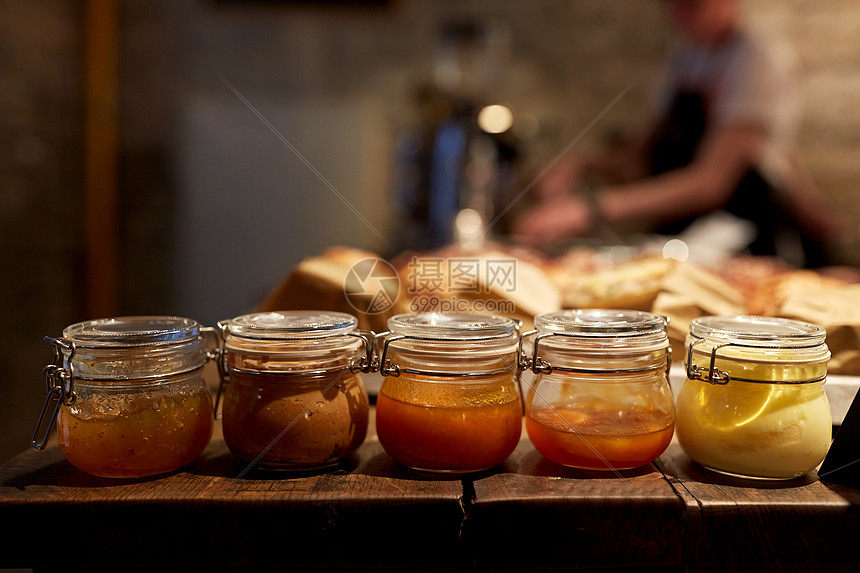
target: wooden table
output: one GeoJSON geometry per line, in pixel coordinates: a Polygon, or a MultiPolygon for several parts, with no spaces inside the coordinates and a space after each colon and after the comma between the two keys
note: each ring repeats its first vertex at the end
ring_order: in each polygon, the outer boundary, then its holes
{"type": "Polygon", "coordinates": [[[498,469],[470,476],[430,476],[412,472],[394,463],[371,434],[350,465],[331,472],[297,476],[248,471],[232,457],[218,434],[200,459],[179,472],[144,480],[111,480],[86,476],[67,463],[57,447],[24,453],[0,469],[0,521],[7,532],[0,534],[0,567],[121,567],[197,566],[221,570],[274,567],[327,568],[336,570],[397,569],[501,571],[508,570],[609,570],[631,568],[660,571],[860,571],[860,490],[822,483],[814,475],[784,483],[737,481],[700,470],[673,444],[656,463],[642,469],[615,474],[567,469],[543,459],[524,435],[514,454],[498,469]]]}

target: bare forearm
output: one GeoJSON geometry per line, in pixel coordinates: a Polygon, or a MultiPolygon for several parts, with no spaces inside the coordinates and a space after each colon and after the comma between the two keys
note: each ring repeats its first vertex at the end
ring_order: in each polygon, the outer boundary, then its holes
{"type": "Polygon", "coordinates": [[[610,223],[622,223],[645,219],[654,222],[661,222],[695,215],[715,208],[725,201],[729,186],[721,181],[708,181],[707,176],[690,169],[680,169],[655,178],[620,186],[606,188],[598,198],[598,205],[602,218],[610,223]]]}
{"type": "Polygon", "coordinates": [[[718,130],[706,140],[696,158],[689,166],[671,171],[659,176],[624,185],[606,188],[599,198],[598,206],[604,219],[610,223],[620,223],[643,219],[655,222],[662,222],[695,215],[720,207],[728,200],[744,170],[754,163],[761,144],[761,132],[754,126],[739,125],[718,130]]]}

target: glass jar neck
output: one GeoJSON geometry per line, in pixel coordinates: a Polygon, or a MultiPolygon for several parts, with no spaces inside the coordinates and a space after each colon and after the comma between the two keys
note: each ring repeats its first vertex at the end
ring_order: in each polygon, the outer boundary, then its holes
{"type": "Polygon", "coordinates": [[[275,339],[258,340],[236,337],[227,334],[224,345],[225,363],[226,367],[259,373],[305,372],[349,368],[358,364],[365,355],[366,339],[358,335],[339,335],[315,338],[275,339]]]}
{"type": "Polygon", "coordinates": [[[644,372],[666,370],[671,362],[669,342],[664,332],[658,332],[645,335],[609,337],[585,337],[556,333],[540,333],[534,338],[530,352],[531,357],[530,362],[535,373],[558,371],[574,373],[604,373],[608,374],[644,372]]]}
{"type": "Polygon", "coordinates": [[[483,377],[492,375],[516,372],[518,368],[517,353],[517,336],[509,336],[502,339],[483,341],[434,341],[403,339],[393,339],[387,350],[384,363],[380,366],[384,375],[406,372],[419,375],[465,378],[483,377]]]}
{"type": "Polygon", "coordinates": [[[826,378],[827,368],[830,352],[824,343],[796,347],[782,346],[769,347],[755,346],[709,338],[701,338],[688,334],[686,341],[687,353],[686,362],[688,378],[719,384],[726,384],[730,381],[795,384],[823,382],[826,378]]]}
{"type": "Polygon", "coordinates": [[[207,342],[201,334],[193,338],[177,342],[152,345],[141,345],[124,347],[115,345],[106,347],[74,345],[74,351],[69,362],[75,380],[144,380],[160,378],[192,371],[202,367],[207,361],[207,342]]]}
{"type": "Polygon", "coordinates": [[[165,388],[181,387],[189,382],[195,382],[200,381],[201,387],[206,387],[203,378],[203,366],[186,371],[142,378],[124,379],[108,379],[96,378],[76,380],[75,389],[81,398],[87,392],[130,392],[153,391],[165,388]]]}
{"type": "Polygon", "coordinates": [[[563,371],[571,373],[604,373],[608,374],[631,373],[667,370],[671,360],[665,318],[657,314],[640,311],[604,309],[578,309],[545,313],[535,318],[534,338],[529,340],[531,344],[531,356],[529,363],[536,374],[563,371]]]}
{"type": "Polygon", "coordinates": [[[72,380],[144,380],[192,371],[205,365],[210,350],[215,350],[216,335],[213,329],[202,328],[195,320],[173,316],[141,315],[99,319],[72,324],[64,329],[62,338],[45,338],[54,345],[55,359],[53,367],[65,369],[65,376],[72,380]]]}
{"type": "Polygon", "coordinates": [[[345,313],[329,311],[287,311],[262,312],[244,315],[217,323],[223,338],[223,366],[230,369],[243,371],[254,374],[279,373],[310,373],[357,368],[366,370],[369,364],[368,353],[369,343],[368,334],[357,330],[357,318],[345,313]]]}
{"type": "Polygon", "coordinates": [[[670,350],[667,340],[644,348],[630,348],[626,349],[608,348],[599,345],[570,347],[570,345],[561,345],[549,343],[542,344],[538,350],[537,360],[542,362],[544,368],[551,366],[553,370],[590,373],[641,373],[664,370],[670,362],[670,350]]]}
{"type": "Polygon", "coordinates": [[[510,318],[500,316],[462,313],[418,313],[396,315],[387,321],[390,331],[383,339],[379,367],[383,376],[398,375],[402,372],[420,375],[463,378],[464,379],[516,372],[518,368],[519,323],[510,318]]]}

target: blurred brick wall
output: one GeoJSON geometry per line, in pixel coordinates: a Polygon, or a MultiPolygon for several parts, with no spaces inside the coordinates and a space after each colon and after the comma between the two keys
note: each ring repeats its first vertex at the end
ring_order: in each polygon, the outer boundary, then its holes
{"type": "Polygon", "coordinates": [[[847,0],[829,0],[811,3],[800,0],[754,0],[746,2],[745,6],[749,21],[755,25],[780,35],[792,45],[799,59],[803,120],[799,135],[799,144],[815,181],[849,219],[853,232],[850,242],[839,254],[846,263],[860,267],[860,225],[855,224],[860,217],[860,170],[857,166],[860,149],[860,39],[860,4],[847,0]]]}
{"type": "Polygon", "coordinates": [[[41,340],[44,335],[58,335],[63,327],[80,316],[82,244],[80,233],[81,208],[82,48],[80,29],[81,8],[76,2],[64,1],[29,2],[4,0],[0,5],[0,158],[0,269],[0,306],[3,319],[0,331],[0,353],[3,362],[0,386],[0,462],[26,448],[46,392],[41,367],[51,359],[51,348],[41,340]]]}

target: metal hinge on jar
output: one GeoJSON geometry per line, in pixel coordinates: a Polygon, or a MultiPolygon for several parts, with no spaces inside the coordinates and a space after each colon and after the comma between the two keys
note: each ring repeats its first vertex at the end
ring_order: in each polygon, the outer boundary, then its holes
{"type": "MultiPolygon", "coordinates": [[[[692,360],[693,349],[695,345],[705,340],[700,338],[688,344],[686,368],[687,379],[698,380],[717,385],[725,385],[732,381],[774,384],[799,384],[820,382],[826,380],[826,374],[815,378],[793,381],[787,381],[765,380],[732,376],[716,367],[717,351],[726,347],[752,348],[756,349],[760,347],[729,342],[717,344],[711,349],[708,369],[699,368],[692,360]]],[[[810,348],[810,346],[782,346],[783,349],[794,348],[810,348]]]]}
{"type": "Polygon", "coordinates": [[[52,363],[44,367],[43,371],[45,376],[47,395],[39,416],[31,441],[31,446],[36,449],[41,450],[45,448],[50,435],[56,421],[60,406],[64,404],[70,406],[76,401],[77,396],[74,390],[74,376],[72,362],[76,349],[74,343],[69,340],[49,337],[44,340],[52,344],[54,352],[54,359],[52,363]],[[40,431],[47,420],[47,427],[40,431]]]}
{"type": "MultiPolygon", "coordinates": [[[[409,368],[402,368],[387,357],[390,344],[397,341],[410,340],[425,342],[469,342],[475,339],[470,337],[440,337],[407,335],[399,334],[391,335],[390,330],[375,336],[376,339],[383,338],[382,350],[378,359],[374,359],[374,365],[383,377],[399,377],[403,371],[408,374],[423,376],[430,376],[446,378],[475,378],[498,375],[518,370],[519,363],[491,370],[472,372],[445,372],[421,370],[409,368]]],[[[487,337],[490,339],[499,337],[487,337]]],[[[501,356],[498,356],[507,364],[501,356]]]]}
{"type": "Polygon", "coordinates": [[[716,368],[717,350],[727,346],[733,346],[733,343],[726,343],[718,344],[712,347],[709,367],[707,370],[701,369],[694,363],[692,359],[694,346],[699,343],[705,340],[699,339],[690,343],[688,347],[686,370],[687,378],[693,380],[699,380],[707,382],[711,384],[720,385],[728,384],[730,377],[728,373],[716,368]]]}
{"type": "MultiPolygon", "coordinates": [[[[522,334],[519,344],[519,370],[531,370],[536,374],[551,374],[555,371],[570,373],[587,373],[597,372],[608,374],[626,374],[651,371],[656,368],[653,367],[620,369],[591,369],[556,366],[545,360],[539,354],[539,344],[541,340],[554,336],[559,336],[574,339],[578,336],[574,334],[558,333],[542,333],[535,337],[531,358],[529,358],[523,347],[526,338],[538,333],[538,330],[532,330],[522,334]]],[[[666,354],[665,375],[667,379],[670,373],[672,360],[672,347],[666,346],[666,354]]]]}

